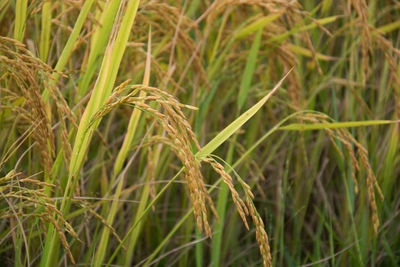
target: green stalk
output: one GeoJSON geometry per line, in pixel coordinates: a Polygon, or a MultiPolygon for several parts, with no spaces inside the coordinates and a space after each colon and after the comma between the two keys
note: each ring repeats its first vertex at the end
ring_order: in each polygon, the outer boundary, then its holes
{"type": "Polygon", "coordinates": [[[111,40],[107,47],[103,60],[101,70],[91,97],[81,119],[73,148],[71,161],[69,168],[69,175],[68,182],[61,208],[61,211],[68,210],[68,205],[65,199],[70,199],[70,191],[74,186],[83,162],[94,131],[98,126],[101,120],[96,121],[93,125],[89,126],[91,118],[104,103],[107,97],[110,95],[115,82],[121,60],[126,47],[127,42],[133,22],[135,18],[137,9],[139,4],[139,0],[135,0],[129,2],[117,35],[115,39],[111,40]]]}
{"type": "Polygon", "coordinates": [[[16,3],[15,23],[14,30],[14,39],[18,40],[18,41],[22,42],[24,37],[26,20],[27,13],[27,9],[28,1],[26,0],[17,0],[16,3]]]}
{"type": "Polygon", "coordinates": [[[83,75],[78,86],[78,93],[76,101],[83,97],[87,92],[89,85],[96,70],[99,64],[101,59],[101,55],[103,54],[107,44],[118,9],[121,3],[121,0],[112,0],[106,2],[99,22],[100,24],[95,26],[96,28],[95,32],[91,40],[91,49],[89,55],[88,62],[86,67],[83,71],[83,75]]]}
{"type": "MultiPolygon", "coordinates": [[[[133,139],[136,132],[136,129],[142,113],[140,109],[134,109],[130,119],[127,132],[125,136],[123,144],[119,152],[114,166],[113,177],[110,184],[114,184],[114,178],[120,174],[124,162],[132,144],[133,139]]],[[[96,252],[94,266],[98,267],[102,264],[105,256],[109,238],[110,230],[108,227],[104,227],[102,233],[98,248],[96,252]]],[[[122,173],[117,188],[109,215],[107,218],[107,224],[112,225],[118,209],[119,198],[122,190],[126,174],[122,173]]],[[[148,86],[150,77],[151,47],[151,30],[149,33],[147,58],[143,82],[143,86],[148,86]]],[[[143,207],[147,201],[149,193],[149,186],[148,184],[144,186],[142,194],[141,202],[138,209],[137,216],[139,216],[143,207]]],[[[132,232],[132,239],[129,246],[126,266],[128,266],[132,255],[136,239],[133,237],[138,236],[138,232],[132,232]]],[[[142,91],[139,97],[145,97],[146,93],[142,91]]]]}
{"type": "MultiPolygon", "coordinates": [[[[135,0],[128,3],[125,14],[123,18],[116,37],[110,41],[103,59],[101,70],[94,90],[80,122],[74,144],[69,169],[68,181],[62,201],[60,210],[64,215],[68,214],[73,191],[76,185],[79,173],[81,168],[94,131],[100,123],[100,119],[89,128],[89,123],[92,116],[101,106],[109,95],[110,95],[115,82],[119,67],[136,14],[137,9],[139,4],[139,0],[135,0]]],[[[53,266],[54,262],[53,250],[59,248],[59,239],[57,234],[53,230],[48,237],[41,262],[42,267],[53,266]]],[[[82,17],[86,17],[93,0],[88,0],[84,5],[77,22],[78,23],[82,17]],[[85,7],[87,8],[84,12],[85,7]]],[[[65,57],[58,62],[57,66],[65,67],[66,59],[65,57]]],[[[70,51],[66,48],[72,45],[71,36],[63,52],[65,56],[64,51],[70,51]]],[[[77,30],[76,35],[79,35],[77,30]]]]}
{"type": "Polygon", "coordinates": [[[50,1],[46,1],[43,5],[42,9],[41,28],[41,32],[39,48],[39,53],[41,60],[45,62],[47,61],[50,45],[51,20],[51,6],[52,2],[50,1]]]}

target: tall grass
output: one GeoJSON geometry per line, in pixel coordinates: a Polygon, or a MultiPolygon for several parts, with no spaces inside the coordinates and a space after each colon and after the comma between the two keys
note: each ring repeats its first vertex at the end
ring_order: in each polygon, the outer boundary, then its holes
{"type": "Polygon", "coordinates": [[[396,266],[400,264],[399,199],[399,121],[400,117],[399,6],[395,1],[358,0],[344,1],[179,1],[112,0],[62,1],[0,1],[0,243],[0,262],[5,266],[153,266],[344,266],[396,266]]]}

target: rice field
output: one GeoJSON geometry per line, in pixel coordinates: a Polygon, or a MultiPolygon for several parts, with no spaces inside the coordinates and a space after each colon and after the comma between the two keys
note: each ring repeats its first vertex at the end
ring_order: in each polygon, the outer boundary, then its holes
{"type": "Polygon", "coordinates": [[[274,0],[165,0],[0,0],[0,266],[197,266],[400,266],[400,155],[399,147],[400,97],[400,3],[394,0],[304,1],[274,0]]]}

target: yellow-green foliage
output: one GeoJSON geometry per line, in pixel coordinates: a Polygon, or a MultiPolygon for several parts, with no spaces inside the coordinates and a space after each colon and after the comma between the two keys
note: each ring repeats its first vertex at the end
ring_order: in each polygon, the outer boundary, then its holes
{"type": "Polygon", "coordinates": [[[399,144],[400,94],[399,5],[392,1],[363,0],[283,1],[118,0],[54,1],[0,0],[0,261],[2,266],[181,266],[376,266],[399,266],[399,235],[400,169],[399,144]]]}

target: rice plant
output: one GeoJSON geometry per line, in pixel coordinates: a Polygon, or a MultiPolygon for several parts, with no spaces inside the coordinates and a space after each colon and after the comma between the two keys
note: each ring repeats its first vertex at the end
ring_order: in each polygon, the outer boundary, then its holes
{"type": "Polygon", "coordinates": [[[358,0],[343,1],[219,0],[212,1],[186,0],[116,0],[54,1],[0,0],[0,261],[2,266],[379,266],[399,266],[400,260],[399,132],[400,112],[400,6],[396,1],[358,0]]]}

